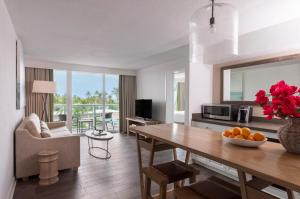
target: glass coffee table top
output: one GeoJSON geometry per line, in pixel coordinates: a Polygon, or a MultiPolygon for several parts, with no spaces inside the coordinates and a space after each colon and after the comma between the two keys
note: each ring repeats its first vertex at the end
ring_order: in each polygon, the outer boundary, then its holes
{"type": "Polygon", "coordinates": [[[111,158],[111,155],[108,149],[109,144],[109,140],[113,139],[113,137],[114,137],[112,133],[105,131],[104,131],[100,133],[98,131],[94,130],[90,130],[85,132],[85,135],[88,139],[88,153],[92,156],[99,159],[107,159],[111,158]],[[106,148],[95,146],[94,145],[93,141],[96,141],[94,140],[101,141],[105,141],[106,143],[106,148]],[[100,156],[95,153],[96,150],[100,150],[105,152],[105,156],[100,156]]]}
{"type": "Polygon", "coordinates": [[[114,137],[112,133],[106,131],[102,131],[99,135],[99,132],[95,130],[89,130],[85,132],[85,136],[86,136],[91,139],[98,140],[110,140],[114,138],[112,137],[114,137]]]}

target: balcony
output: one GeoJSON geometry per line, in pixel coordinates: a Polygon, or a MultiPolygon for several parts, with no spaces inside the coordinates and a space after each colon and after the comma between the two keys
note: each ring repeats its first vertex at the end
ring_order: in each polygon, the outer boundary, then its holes
{"type": "MultiPolygon", "coordinates": [[[[119,132],[119,104],[105,104],[105,115],[103,111],[104,106],[101,104],[72,104],[72,132],[77,133],[82,133],[87,130],[96,128],[97,129],[103,129],[103,126],[107,131],[114,132],[119,132]]],[[[67,108],[67,104],[54,104],[54,108],[53,117],[54,121],[66,121],[67,108]]]]}

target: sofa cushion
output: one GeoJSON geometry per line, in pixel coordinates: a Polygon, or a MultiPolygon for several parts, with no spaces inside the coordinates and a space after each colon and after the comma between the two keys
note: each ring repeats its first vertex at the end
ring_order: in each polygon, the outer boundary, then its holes
{"type": "Polygon", "coordinates": [[[50,130],[51,132],[51,137],[57,137],[70,136],[71,134],[67,127],[65,125],[64,127],[56,128],[50,130]]]}
{"type": "Polygon", "coordinates": [[[31,115],[26,118],[24,122],[25,122],[24,127],[29,131],[32,136],[41,138],[41,134],[40,136],[41,130],[40,120],[39,118],[36,114],[32,113],[31,115]]]}

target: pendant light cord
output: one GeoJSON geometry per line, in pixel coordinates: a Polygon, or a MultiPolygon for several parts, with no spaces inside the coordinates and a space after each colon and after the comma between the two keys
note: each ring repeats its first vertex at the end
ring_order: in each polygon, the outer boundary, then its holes
{"type": "Polygon", "coordinates": [[[210,0],[212,1],[212,14],[210,20],[210,26],[213,26],[215,24],[214,11],[214,0],[210,0]]]}

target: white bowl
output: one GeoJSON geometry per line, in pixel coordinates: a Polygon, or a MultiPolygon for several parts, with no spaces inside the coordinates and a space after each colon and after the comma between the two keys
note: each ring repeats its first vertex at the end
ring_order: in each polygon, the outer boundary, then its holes
{"type": "Polygon", "coordinates": [[[264,139],[266,140],[260,141],[255,141],[247,140],[236,138],[231,138],[224,136],[224,135],[222,132],[223,140],[226,142],[236,145],[246,147],[258,147],[263,144],[267,141],[267,138],[264,139]]]}

